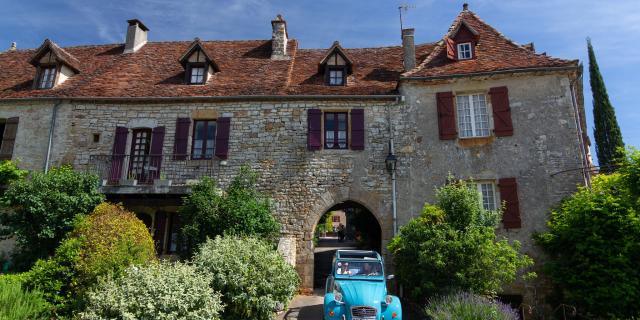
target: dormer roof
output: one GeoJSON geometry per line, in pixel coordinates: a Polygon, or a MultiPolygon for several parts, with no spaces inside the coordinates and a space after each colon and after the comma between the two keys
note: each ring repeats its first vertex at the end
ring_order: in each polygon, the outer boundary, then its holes
{"type": "Polygon", "coordinates": [[[46,54],[50,52],[61,62],[65,64],[73,70],[74,72],[79,73],[80,65],[80,61],[49,39],[45,39],[43,43],[35,52],[30,59],[29,63],[36,67],[40,65],[40,61],[46,54]]]}
{"type": "Polygon", "coordinates": [[[195,38],[194,40],[185,52],[180,56],[179,61],[185,69],[191,56],[199,50],[204,56],[206,63],[212,67],[215,72],[219,72],[221,70],[215,62],[207,52],[199,38],[195,38]]]}
{"type": "Polygon", "coordinates": [[[326,52],[326,53],[320,61],[319,64],[320,71],[322,72],[329,59],[335,54],[340,55],[345,62],[347,67],[347,73],[350,74],[353,72],[353,65],[354,65],[353,61],[339,43],[339,41],[335,41],[332,45],[326,52]]]}

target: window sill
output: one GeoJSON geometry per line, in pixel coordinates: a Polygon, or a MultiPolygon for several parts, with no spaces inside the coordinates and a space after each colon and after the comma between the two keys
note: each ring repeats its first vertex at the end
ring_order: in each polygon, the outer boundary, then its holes
{"type": "Polygon", "coordinates": [[[459,138],[458,140],[458,144],[462,147],[472,147],[481,146],[485,145],[490,144],[495,140],[495,136],[489,136],[485,137],[471,137],[459,138]]]}

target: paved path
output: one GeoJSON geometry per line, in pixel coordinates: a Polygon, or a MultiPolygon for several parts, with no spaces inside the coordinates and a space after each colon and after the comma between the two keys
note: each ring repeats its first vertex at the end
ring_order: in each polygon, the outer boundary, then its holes
{"type": "Polygon", "coordinates": [[[279,315],[277,320],[322,320],[323,306],[323,289],[316,289],[313,295],[296,295],[290,304],[289,310],[279,315]]]}

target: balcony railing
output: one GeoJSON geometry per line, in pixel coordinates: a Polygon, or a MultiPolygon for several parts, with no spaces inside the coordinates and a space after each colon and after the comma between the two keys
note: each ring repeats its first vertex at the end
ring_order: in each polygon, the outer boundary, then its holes
{"type": "Polygon", "coordinates": [[[191,155],[128,155],[130,154],[116,155],[112,154],[110,155],[91,155],[89,159],[88,170],[93,173],[98,175],[102,180],[104,185],[185,185],[191,180],[196,180],[206,176],[212,176],[213,170],[213,159],[191,159],[191,155]]]}

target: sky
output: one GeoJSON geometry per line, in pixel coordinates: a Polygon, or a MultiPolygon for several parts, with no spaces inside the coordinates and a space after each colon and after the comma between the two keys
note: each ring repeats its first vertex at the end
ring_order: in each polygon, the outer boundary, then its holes
{"type": "MultiPolygon", "coordinates": [[[[228,40],[269,39],[271,35],[270,21],[278,14],[282,14],[287,22],[289,36],[298,40],[302,48],[328,48],[336,39],[345,47],[371,47],[401,44],[398,6],[406,4],[410,8],[403,13],[405,27],[416,28],[416,43],[431,42],[441,39],[462,7],[463,1],[442,0],[227,0],[26,0],[0,0],[2,11],[0,18],[0,50],[6,50],[14,40],[19,48],[36,48],[47,38],[63,46],[124,42],[127,19],[138,18],[150,29],[149,41],[191,40],[196,37],[206,40],[228,40]]],[[[589,86],[586,38],[590,36],[626,145],[640,147],[640,112],[635,105],[634,94],[640,86],[640,0],[603,1],[599,0],[467,0],[470,9],[509,38],[520,44],[535,42],[536,51],[560,58],[579,59],[585,63],[584,90],[589,135],[593,138],[592,100],[589,86]]]]}

